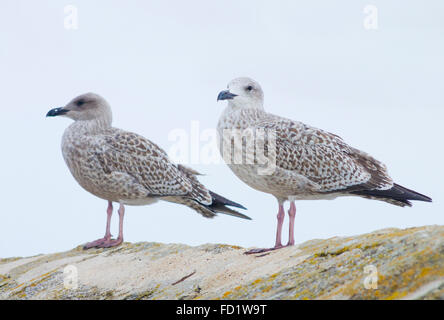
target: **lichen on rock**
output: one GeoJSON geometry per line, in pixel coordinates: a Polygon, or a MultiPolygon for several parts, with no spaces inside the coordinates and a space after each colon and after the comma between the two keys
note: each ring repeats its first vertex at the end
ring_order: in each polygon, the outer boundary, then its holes
{"type": "Polygon", "coordinates": [[[193,247],[179,244],[141,243],[125,243],[119,247],[84,251],[79,247],[66,252],[23,258],[0,259],[0,299],[444,299],[444,226],[426,226],[406,229],[385,229],[358,236],[308,241],[304,243],[259,255],[244,255],[246,249],[232,245],[210,244],[193,247]]]}

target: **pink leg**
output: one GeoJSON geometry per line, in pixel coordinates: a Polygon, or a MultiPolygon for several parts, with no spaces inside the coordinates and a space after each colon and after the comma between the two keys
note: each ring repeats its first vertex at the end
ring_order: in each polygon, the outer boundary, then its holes
{"type": "Polygon", "coordinates": [[[274,248],[254,249],[250,250],[244,253],[247,254],[253,254],[266,252],[278,249],[283,247],[282,244],[281,240],[282,232],[282,226],[284,221],[285,213],[283,205],[283,203],[279,203],[279,210],[277,216],[277,223],[276,240],[274,248]]]}
{"type": "Polygon", "coordinates": [[[290,206],[290,208],[288,212],[289,218],[289,240],[287,246],[291,246],[294,245],[295,241],[294,240],[294,226],[296,210],[296,205],[295,207],[294,201],[291,201],[290,206]]]}
{"type": "Polygon", "coordinates": [[[99,248],[106,248],[115,246],[120,245],[123,241],[123,222],[124,214],[125,210],[123,204],[120,204],[120,207],[118,211],[119,215],[119,235],[117,239],[111,239],[110,227],[112,212],[113,211],[112,202],[108,201],[107,218],[107,223],[105,237],[86,244],[82,249],[89,249],[94,247],[99,248]]]}
{"type": "Polygon", "coordinates": [[[111,238],[110,227],[111,219],[113,211],[113,206],[111,201],[108,201],[107,215],[106,232],[104,237],[88,243],[83,247],[84,250],[95,247],[97,247],[103,243],[110,240],[111,238]]]}
{"type": "Polygon", "coordinates": [[[284,221],[285,213],[284,209],[283,204],[279,204],[279,210],[277,216],[277,229],[276,236],[275,249],[277,248],[281,248],[282,246],[281,240],[282,230],[282,226],[284,221]]]}
{"type": "Polygon", "coordinates": [[[125,210],[123,203],[122,205],[121,203],[118,211],[119,217],[119,234],[117,239],[110,239],[105,242],[98,247],[106,248],[120,245],[123,241],[123,222],[125,210]]]}

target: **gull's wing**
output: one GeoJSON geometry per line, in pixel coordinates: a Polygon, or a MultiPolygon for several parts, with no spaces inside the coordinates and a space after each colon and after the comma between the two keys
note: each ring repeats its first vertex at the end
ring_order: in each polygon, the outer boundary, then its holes
{"type": "Polygon", "coordinates": [[[101,145],[100,152],[96,152],[95,155],[98,159],[104,172],[111,173],[122,173],[133,178],[134,182],[144,187],[148,192],[148,196],[164,197],[171,196],[181,196],[188,197],[201,203],[207,205],[211,205],[212,201],[209,191],[199,183],[197,179],[191,179],[188,173],[170,161],[166,153],[154,143],[147,139],[137,134],[116,129],[114,129],[104,135],[100,141],[101,145]]]}
{"type": "Polygon", "coordinates": [[[367,154],[349,146],[338,136],[319,129],[308,126],[302,123],[271,115],[254,125],[258,128],[264,129],[275,134],[276,140],[276,167],[304,176],[318,186],[318,192],[345,192],[357,190],[386,189],[393,187],[393,181],[389,176],[385,165],[367,154]]]}

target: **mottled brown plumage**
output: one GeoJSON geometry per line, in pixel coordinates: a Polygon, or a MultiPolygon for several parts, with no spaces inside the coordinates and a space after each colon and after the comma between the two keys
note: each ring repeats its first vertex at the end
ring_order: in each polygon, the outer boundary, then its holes
{"type": "Polygon", "coordinates": [[[54,109],[48,112],[48,116],[64,115],[76,121],[65,130],[62,140],[62,153],[68,167],[77,182],[86,190],[98,197],[106,200],[110,203],[117,202],[121,205],[146,205],[161,200],[182,204],[209,218],[214,217],[218,212],[248,219],[250,218],[226,207],[226,205],[243,208],[240,204],[232,202],[223,203],[223,197],[217,197],[197,180],[195,171],[182,165],[177,165],[171,162],[165,152],[153,142],[137,134],[111,127],[112,119],[111,110],[107,102],[100,96],[92,93],[88,93],[75,98],[66,107],[54,109]]]}
{"type": "MultiPolygon", "coordinates": [[[[277,198],[280,207],[278,217],[278,235],[275,247],[280,247],[280,229],[283,219],[283,203],[288,200],[319,199],[333,199],[340,196],[357,196],[384,201],[400,206],[411,206],[410,200],[431,201],[428,197],[395,184],[389,175],[385,165],[366,153],[347,145],[339,136],[295,121],[266,112],[263,107],[263,91],[257,82],[248,78],[236,78],[229,83],[228,89],[219,94],[218,100],[228,100],[228,105],[219,119],[218,130],[221,139],[220,148],[222,156],[229,161],[228,165],[239,178],[253,188],[273,195],[277,198]],[[260,172],[265,166],[256,160],[262,145],[263,152],[274,167],[265,174],[260,172]],[[242,159],[249,159],[246,149],[251,139],[256,147],[251,153],[255,163],[245,161],[234,163],[236,155],[242,154],[242,159]],[[242,143],[236,143],[234,130],[242,133],[242,143]]],[[[294,208],[290,221],[294,218],[294,208]]]]}

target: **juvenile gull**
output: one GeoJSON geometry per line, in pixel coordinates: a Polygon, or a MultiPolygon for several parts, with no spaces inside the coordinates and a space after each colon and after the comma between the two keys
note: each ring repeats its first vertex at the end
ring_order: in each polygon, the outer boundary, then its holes
{"type": "Polygon", "coordinates": [[[278,202],[277,227],[275,247],[268,249],[255,249],[246,253],[263,252],[283,247],[281,240],[281,231],[285,213],[283,205],[286,200],[290,201],[289,218],[289,245],[294,245],[294,222],[296,210],[294,200],[311,199],[333,199],[339,196],[355,195],[370,199],[381,200],[402,207],[411,205],[410,200],[415,200],[431,202],[431,198],[403,187],[393,182],[387,172],[386,166],[366,153],[347,145],[339,136],[298,122],[265,112],[263,105],[263,91],[257,82],[248,78],[237,78],[228,83],[228,89],[219,93],[217,100],[227,100],[228,104],[218,121],[218,133],[221,140],[220,151],[224,159],[229,159],[228,166],[241,180],[254,189],[274,195],[278,202]],[[254,145],[259,146],[263,145],[264,153],[271,155],[273,150],[268,150],[275,142],[274,169],[268,173],[261,173],[257,170],[263,168],[254,156],[255,161],[247,163],[245,156],[247,143],[245,139],[237,145],[233,140],[233,129],[253,132],[254,145]],[[243,162],[231,161],[236,154],[242,154],[243,162]],[[270,135],[254,134],[262,131],[270,135]],[[227,149],[232,155],[226,155],[227,149]],[[230,147],[225,149],[224,144],[230,147]]]}
{"type": "Polygon", "coordinates": [[[65,116],[75,121],[65,130],[62,140],[62,151],[65,161],[73,176],[83,188],[98,197],[108,201],[106,232],[104,238],[85,244],[84,248],[117,246],[123,242],[123,231],[124,205],[147,205],[162,200],[182,204],[193,209],[205,217],[212,218],[218,213],[222,213],[246,219],[250,218],[227,207],[230,206],[245,209],[243,206],[214,193],[201,184],[196,177],[197,172],[182,165],[177,165],[171,162],[165,152],[151,141],[139,135],[112,127],[112,115],[110,105],[100,96],[93,93],[88,93],[75,98],[64,107],[52,109],[47,113],[47,117],[65,116]],[[117,239],[111,239],[110,222],[113,210],[112,202],[119,203],[119,235],[117,239]]]}

